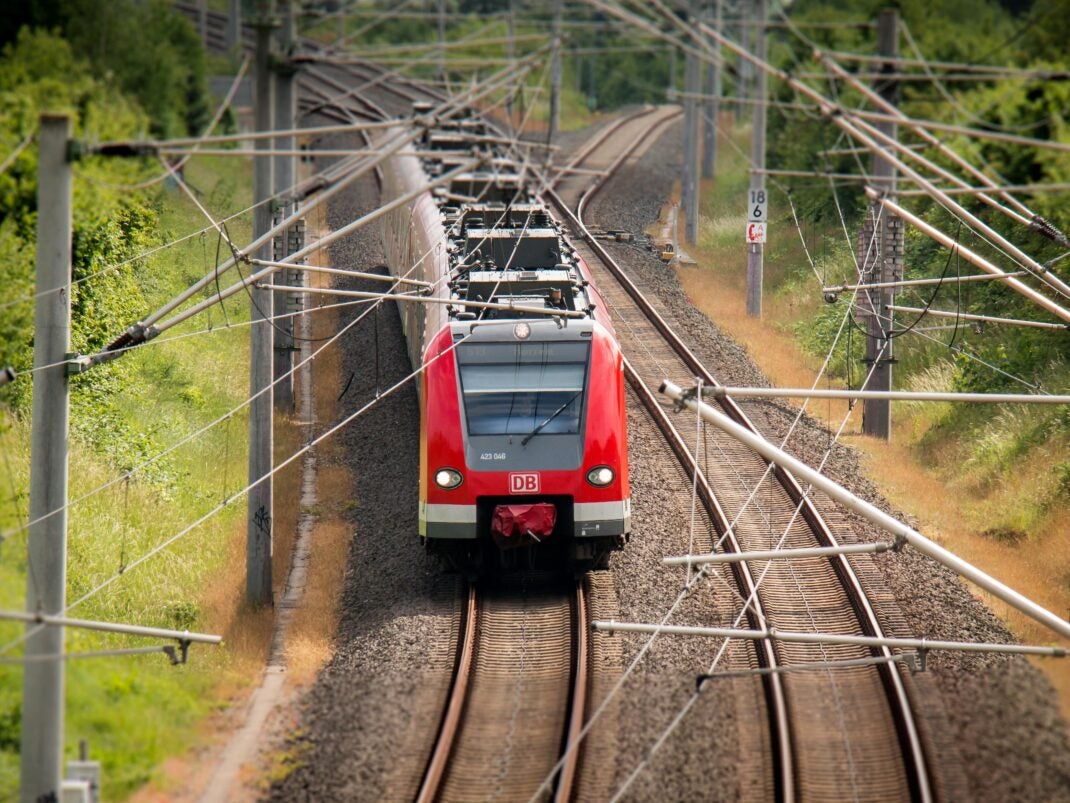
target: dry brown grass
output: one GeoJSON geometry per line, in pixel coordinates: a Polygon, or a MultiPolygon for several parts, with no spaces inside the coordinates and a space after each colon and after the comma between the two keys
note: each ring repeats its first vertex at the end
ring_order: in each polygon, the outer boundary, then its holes
{"type": "MultiPolygon", "coordinates": [[[[298,684],[310,682],[332,654],[332,640],[336,627],[351,530],[344,517],[343,503],[352,495],[352,478],[342,459],[336,441],[327,440],[316,451],[316,502],[309,566],[303,598],[291,621],[286,647],[287,672],[292,682],[298,684]]],[[[341,374],[340,352],[333,347],[324,351],[312,364],[312,382],[314,389],[317,421],[326,422],[337,420],[341,374]]],[[[327,311],[312,318],[312,337],[325,337],[337,331],[340,325],[336,311],[327,311]]],[[[308,224],[310,229],[321,229],[326,225],[321,215],[313,215],[308,224]]],[[[330,280],[323,274],[310,274],[315,286],[327,286],[330,280]]],[[[316,258],[318,264],[330,264],[327,255],[321,252],[316,258]]]]}
{"type": "MultiPolygon", "coordinates": [[[[1027,594],[1036,602],[1059,614],[1070,612],[1070,570],[1067,566],[1068,533],[1070,529],[1070,515],[1063,510],[1050,517],[1039,533],[1029,539],[1027,546],[999,542],[981,534],[986,527],[985,510],[988,504],[964,496],[946,485],[933,470],[922,464],[906,445],[882,443],[869,438],[857,437],[848,441],[862,452],[870,476],[878,479],[881,490],[893,503],[917,517],[920,529],[924,534],[1013,588],[1027,594]]],[[[1049,630],[981,590],[973,587],[974,595],[985,602],[1011,629],[1018,638],[1027,643],[1055,643],[1049,630]]],[[[1070,667],[1065,660],[1038,659],[1033,662],[1043,670],[1058,692],[1062,714],[1070,720],[1070,667]]]]}

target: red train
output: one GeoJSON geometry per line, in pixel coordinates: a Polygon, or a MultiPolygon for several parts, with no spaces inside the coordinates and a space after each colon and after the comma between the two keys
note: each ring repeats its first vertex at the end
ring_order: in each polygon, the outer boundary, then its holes
{"type": "MultiPolygon", "coordinates": [[[[523,176],[497,158],[492,168],[458,176],[449,186],[425,193],[390,214],[383,229],[387,256],[393,274],[433,283],[432,303],[398,302],[412,363],[425,368],[420,377],[421,417],[419,531],[427,546],[468,575],[515,565],[604,567],[611,551],[622,547],[630,533],[630,504],[622,359],[604,304],[591,285],[589,271],[546,206],[530,196],[523,176]]],[[[392,160],[383,173],[384,202],[423,185],[448,167],[461,130],[429,131],[420,148],[441,153],[441,158],[420,159],[411,153],[392,160]]]]}

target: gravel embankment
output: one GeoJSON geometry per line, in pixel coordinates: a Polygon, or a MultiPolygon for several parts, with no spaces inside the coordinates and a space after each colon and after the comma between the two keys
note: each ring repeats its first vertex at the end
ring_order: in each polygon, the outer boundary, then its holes
{"type": "MultiPolygon", "coordinates": [[[[1022,658],[966,653],[935,653],[929,656],[928,671],[912,678],[915,707],[923,712],[926,739],[943,771],[942,786],[953,798],[982,800],[1070,800],[1070,745],[1054,692],[1042,673],[1022,658]]],[[[674,273],[657,259],[648,240],[640,234],[656,217],[676,173],[679,133],[678,127],[642,158],[637,170],[612,181],[587,214],[594,224],[634,231],[638,238],[632,245],[609,243],[612,253],[644,289],[655,294],[686,341],[717,378],[726,384],[770,385],[743,349],[688,303],[674,273]]],[[[947,569],[908,549],[901,553],[855,561],[867,588],[878,602],[882,621],[889,635],[998,642],[1015,640],[997,618],[947,569]]],[[[892,507],[863,474],[856,451],[837,443],[828,459],[824,473],[882,509],[908,521],[908,516],[892,507]]],[[[787,442],[789,451],[814,466],[824,459],[830,440],[828,429],[804,415],[787,442]]],[[[743,408],[764,434],[778,442],[788,434],[797,415],[793,408],[781,403],[749,402],[743,408]]],[[[883,535],[861,517],[837,510],[829,500],[821,499],[819,504],[844,541],[873,541],[883,535]]],[[[617,578],[622,590],[630,586],[617,578]]]]}

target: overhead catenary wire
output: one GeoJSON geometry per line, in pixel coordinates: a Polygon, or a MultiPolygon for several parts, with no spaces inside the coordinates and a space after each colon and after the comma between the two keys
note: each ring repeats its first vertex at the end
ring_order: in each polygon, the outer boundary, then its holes
{"type": "MultiPolygon", "coordinates": [[[[397,73],[386,71],[376,78],[367,81],[356,87],[346,89],[339,95],[330,97],[306,110],[303,114],[307,115],[324,107],[336,104],[341,101],[367,91],[379,85],[397,73]]],[[[510,65],[510,69],[503,72],[511,75],[513,70],[524,71],[536,54],[532,54],[523,60],[510,65]]],[[[432,52],[411,62],[408,66],[413,67],[430,62],[438,53],[432,52]]],[[[455,104],[459,97],[463,97],[463,95],[452,96],[446,101],[446,105],[455,104]]],[[[489,26],[483,26],[470,34],[469,38],[477,36],[489,26]]]]}
{"type": "MultiPolygon", "coordinates": [[[[122,481],[127,480],[138,471],[162,458],[224,421],[229,421],[232,416],[250,403],[258,396],[269,391],[274,385],[290,376],[313,360],[326,348],[367,315],[367,311],[344,327],[323,345],[309,356],[272,381],[268,386],[209,423],[119,476],[102,484],[33,521],[27,522],[19,528],[0,533],[0,543],[8,537],[27,528],[31,525],[85,500],[96,494],[122,481]]],[[[158,344],[197,335],[223,331],[224,329],[210,328],[191,333],[186,333],[168,338],[164,337],[139,344],[129,345],[115,351],[124,351],[153,344],[158,344]]],[[[298,315],[309,314],[316,311],[360,304],[371,304],[373,309],[382,303],[382,299],[362,299],[357,301],[345,302],[300,311],[288,315],[298,315]]],[[[407,278],[437,246],[433,244],[430,249],[418,258],[396,282],[409,281],[407,278]]],[[[258,325],[269,321],[259,320],[226,325],[228,329],[244,326],[258,325]]],[[[316,244],[317,248],[325,246],[321,239],[316,244]]],[[[461,224],[459,219],[453,225],[451,229],[461,224]]],[[[272,316],[273,320],[289,316],[272,316]]],[[[525,119],[534,111],[529,109],[525,119]]],[[[489,185],[483,190],[484,194],[489,189],[489,185]]],[[[277,263],[285,266],[289,263],[277,263]]]]}
{"type": "MultiPolygon", "coordinates": [[[[480,159],[471,159],[455,167],[451,170],[433,179],[426,185],[410,191],[388,203],[337,229],[324,237],[314,245],[310,244],[282,259],[283,263],[294,264],[312,252],[331,243],[376,220],[393,210],[411,201],[420,194],[449,181],[479,164],[480,159]]],[[[212,297],[152,326],[152,336],[156,335],[194,316],[221,301],[243,291],[247,286],[261,280],[274,273],[279,268],[264,268],[218,292],[212,297]]],[[[99,363],[110,358],[106,349],[90,358],[91,362],[99,363]]]]}
{"type": "MultiPolygon", "coordinates": [[[[647,756],[649,755],[648,753],[647,756]]],[[[629,668],[630,668],[630,667],[629,666],[629,668]]],[[[612,693],[611,692],[611,694],[612,694],[612,693]]]]}
{"type": "Polygon", "coordinates": [[[32,132],[24,137],[24,138],[0,164],[0,175],[3,175],[11,166],[22,152],[32,143],[36,136],[36,132],[32,132]]]}
{"type": "MultiPolygon", "coordinates": [[[[978,169],[919,125],[921,121],[911,121],[908,125],[915,133],[983,184],[996,189],[996,183],[989,175],[978,169]]],[[[820,48],[797,31],[797,35],[809,44],[820,59],[848,81],[879,108],[896,117],[905,117],[904,113],[857,79],[851,77],[840,67],[821,54],[820,48]]],[[[997,189],[998,196],[1028,217],[1020,221],[1032,229],[1058,242],[1067,244],[1065,235],[1004,190],[997,189]]],[[[992,127],[989,122],[969,113],[937,82],[938,89],[949,102],[975,120],[992,127]]],[[[921,53],[904,21],[901,28],[919,58],[921,53]]],[[[981,200],[1013,216],[1011,212],[993,201],[989,195],[981,193],[981,200]]],[[[1006,184],[1006,180],[1000,177],[1001,181],[1006,184]]],[[[985,136],[980,132],[974,135],[985,136]]]]}
{"type": "MultiPolygon", "coordinates": [[[[296,460],[348,425],[421,374],[438,360],[452,352],[459,345],[472,336],[470,334],[457,339],[441,352],[430,358],[419,367],[364,405],[276,464],[267,472],[253,480],[236,492],[232,494],[200,517],[125,566],[123,571],[117,572],[87,591],[65,607],[63,613],[68,613],[127,575],[135,568],[171,546],[246,494],[260,483],[280,472],[296,460]]],[[[26,641],[47,624],[40,624],[0,647],[0,656],[26,641]]],[[[493,325],[493,321],[483,325],[493,325]]]]}
{"type": "MultiPolygon", "coordinates": [[[[126,266],[148,258],[210,231],[215,227],[211,224],[197,230],[144,250],[137,254],[105,266],[89,274],[79,277],[72,277],[71,286],[74,287],[91,281],[126,266]]],[[[344,160],[342,171],[335,165],[316,175],[299,181],[282,192],[287,195],[293,194],[308,195],[338,179],[337,174],[342,173],[351,166],[351,160],[344,160]]],[[[56,288],[48,290],[42,290],[1,303],[0,310],[31,301],[39,297],[60,292],[56,288]]],[[[220,223],[227,223],[237,219],[253,211],[260,206],[274,202],[276,198],[266,198],[220,219],[220,223]]]]}
{"type": "Polygon", "coordinates": [[[449,40],[444,43],[406,43],[376,46],[347,51],[353,57],[321,59],[314,55],[297,57],[297,61],[309,60],[324,61],[335,64],[357,63],[389,54],[444,48],[451,49],[507,44],[510,40],[517,43],[534,42],[544,42],[547,38],[545,34],[527,34],[511,37],[493,37],[482,39],[449,40]]]}
{"type": "MultiPolygon", "coordinates": [[[[224,113],[230,106],[240,86],[245,73],[252,60],[247,55],[243,60],[224,98],[206,127],[201,139],[210,135],[222,118],[224,113]]],[[[163,181],[168,177],[170,172],[166,171],[152,178],[139,183],[126,185],[118,185],[96,179],[94,181],[110,188],[131,191],[146,189],[163,181]]],[[[186,155],[174,166],[176,170],[181,170],[191,157],[192,153],[186,155]]],[[[197,146],[198,138],[191,141],[195,152],[197,146]]]]}
{"type": "Polygon", "coordinates": [[[966,108],[961,102],[944,87],[939,77],[935,75],[928,65],[920,48],[913,36],[906,20],[900,20],[900,29],[914,53],[923,64],[923,70],[933,78],[933,83],[939,93],[960,115],[977,123],[1003,131],[1023,131],[1035,129],[1044,122],[1043,118],[1032,123],[1017,125],[1006,125],[988,120],[966,108]]]}
{"type": "Polygon", "coordinates": [[[193,138],[175,138],[158,140],[125,142],[121,141],[108,142],[95,146],[96,151],[106,151],[113,147],[124,147],[163,150],[208,145],[243,142],[294,136],[314,138],[329,134],[355,133],[393,128],[411,121],[403,119],[382,120],[330,125],[312,126],[301,128],[260,131],[255,130],[230,134],[193,138]]]}
{"type": "MultiPolygon", "coordinates": [[[[883,158],[891,162],[906,176],[912,180],[961,219],[1017,259],[1041,279],[1062,294],[1070,297],[1070,288],[1047,269],[951,198],[943,193],[909,165],[887,152],[885,146],[898,147],[896,140],[864,122],[852,117],[850,111],[825,97],[807,85],[765,61],[759,60],[719,32],[700,22],[698,28],[721,41],[723,46],[784,81],[790,86],[818,103],[831,121],[855,139],[861,142],[883,158]]],[[[601,0],[590,0],[595,4],[604,5],[601,0]]],[[[917,154],[908,151],[907,155],[917,158],[917,154]]]]}
{"type": "Polygon", "coordinates": [[[886,309],[893,311],[914,312],[924,312],[934,317],[953,318],[969,321],[1000,324],[1057,331],[1070,331],[1070,323],[1058,323],[999,317],[968,313],[957,311],[934,310],[930,309],[922,310],[912,307],[897,305],[886,305],[886,309]]]}
{"type": "MultiPolygon", "coordinates": [[[[157,321],[213,282],[237,262],[234,256],[143,320],[92,359],[94,364],[107,360],[109,351],[128,345],[130,340],[142,340],[155,335],[242,289],[244,282],[233,285],[225,291],[219,291],[215,300],[206,301],[157,325],[157,321]]],[[[423,132],[418,128],[398,138],[378,156],[349,173],[330,188],[317,195],[312,202],[303,207],[304,214],[321,204],[413,141],[423,132]]],[[[500,74],[450,101],[437,111],[448,117],[461,111],[461,102],[472,102],[496,88],[501,81],[500,74]]],[[[300,216],[292,214],[241,251],[252,253],[279,233],[286,230],[300,216]]],[[[350,232],[390,211],[389,204],[327,236],[329,242],[350,232]]],[[[449,174],[435,178],[424,190],[448,181],[452,176],[472,167],[479,161],[474,160],[452,170],[449,174]]],[[[530,65],[522,62],[518,69],[503,71],[509,75],[525,73],[530,65]]],[[[309,249],[287,256],[284,262],[298,261],[309,249]]],[[[257,281],[272,271],[255,273],[248,281],[257,281]]],[[[395,199],[394,205],[403,202],[395,199]]]]}
{"type": "MultiPolygon", "coordinates": [[[[931,134],[923,125],[924,121],[917,121],[907,117],[901,110],[865,84],[852,76],[831,58],[814,42],[799,31],[783,10],[777,11],[794,34],[812,48],[815,57],[838,77],[846,80],[867,99],[894,119],[886,121],[904,124],[916,134],[983,184],[993,188],[999,196],[1028,217],[1020,218],[985,194],[978,194],[982,200],[1017,219],[1032,229],[1061,242],[1067,239],[1046,221],[1008,193],[997,189],[993,180],[931,134]]],[[[899,149],[903,147],[876,129],[869,127],[870,131],[874,132],[892,147],[899,149]]],[[[855,112],[857,116],[871,116],[873,113],[855,112]]],[[[964,181],[953,179],[961,185],[968,186],[964,181]]],[[[894,162],[886,152],[883,157],[894,162]]],[[[931,168],[936,167],[932,162],[928,162],[931,168]]]]}
{"type": "Polygon", "coordinates": [[[974,72],[1004,74],[1033,78],[1052,79],[1070,79],[1070,71],[1060,70],[1027,69],[1002,66],[960,62],[953,62],[896,56],[866,54],[829,50],[826,54],[838,61],[853,61],[880,64],[891,64],[899,66],[912,66],[956,70],[963,72],[974,72]]]}
{"type": "MultiPolygon", "coordinates": [[[[218,281],[219,277],[236,263],[233,257],[165,304],[111,344],[105,351],[117,352],[131,342],[143,339],[149,332],[154,323],[211,284],[218,281]]],[[[308,203],[304,204],[303,212],[307,213],[336,195],[361,176],[373,169],[420,135],[423,129],[417,129],[398,138],[378,156],[371,160],[363,162],[337,179],[332,186],[325,188],[308,203]]],[[[498,77],[493,77],[487,81],[452,99],[437,110],[437,114],[448,117],[458,113],[465,102],[472,102],[498,86],[498,77]]],[[[251,253],[291,226],[302,215],[292,214],[244,249],[245,253],[251,253]]],[[[529,65],[524,61],[514,70],[506,71],[509,75],[525,73],[529,65]]]]}
{"type": "Polygon", "coordinates": [[[1070,322],[1070,311],[1012,276],[994,264],[941,231],[872,188],[867,188],[866,193],[883,207],[887,208],[922,232],[982,270],[997,277],[1012,289],[1063,320],[1070,322]]]}
{"type": "MultiPolygon", "coordinates": [[[[995,132],[988,132],[956,126],[951,126],[929,121],[917,121],[908,117],[900,110],[864,84],[851,76],[840,66],[820,52],[818,56],[839,77],[844,78],[884,113],[863,112],[857,116],[884,122],[892,122],[906,126],[911,131],[967,172],[977,181],[991,189],[1024,216],[1015,218],[1028,226],[1039,216],[1023,203],[998,187],[995,181],[933,135],[929,129],[1001,141],[1025,140],[1017,144],[1038,146],[1038,140],[995,132]]],[[[981,200],[1006,213],[1007,209],[985,194],[979,194],[981,200]]],[[[1043,146],[1056,150],[1070,150],[1070,146],[1049,141],[1043,146]]],[[[960,179],[955,179],[959,186],[970,186],[960,179]]]]}

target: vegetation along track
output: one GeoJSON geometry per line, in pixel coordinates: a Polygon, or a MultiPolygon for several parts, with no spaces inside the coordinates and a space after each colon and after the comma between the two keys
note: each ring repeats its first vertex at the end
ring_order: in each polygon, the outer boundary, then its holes
{"type": "MultiPolygon", "coordinates": [[[[904,681],[895,664],[793,672],[772,671],[764,676],[776,793],[778,798],[932,799],[927,765],[904,681]]],[[[699,451],[674,426],[665,403],[651,391],[667,378],[686,387],[698,378],[711,387],[717,382],[680,339],[652,301],[646,298],[583,224],[584,205],[611,176],[636,158],[636,152],[674,119],[671,110],[640,111],[605,129],[574,166],[588,169],[571,174],[556,192],[546,194],[572,226],[575,239],[614,318],[614,325],[627,360],[626,373],[636,394],[691,477],[695,473],[699,451]],[[592,168],[598,174],[593,182],[586,178],[592,168]]],[[[706,455],[695,487],[711,528],[724,539],[721,549],[731,551],[836,545],[836,538],[792,476],[770,469],[764,460],[717,430],[703,433],[706,455]]],[[[880,624],[847,558],[843,557],[737,563],[731,569],[740,597],[754,599],[748,611],[749,624],[795,630],[882,635],[880,624]]],[[[794,665],[890,656],[890,650],[786,644],[768,640],[756,642],[756,661],[768,670],[785,670],[794,665]]],[[[728,398],[719,403],[733,420],[755,429],[741,409],[728,398]]]]}
{"type": "Polygon", "coordinates": [[[584,722],[588,681],[589,629],[584,582],[578,579],[570,589],[559,579],[539,574],[525,574],[504,579],[494,585],[468,586],[451,689],[417,800],[423,803],[439,800],[531,799],[562,756],[566,759],[555,779],[554,800],[569,801],[575,785],[581,750],[567,750],[576,740],[584,722]]]}

